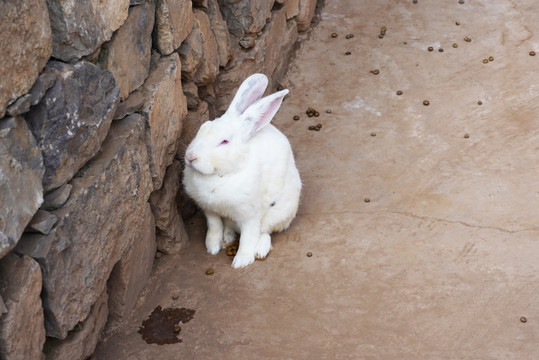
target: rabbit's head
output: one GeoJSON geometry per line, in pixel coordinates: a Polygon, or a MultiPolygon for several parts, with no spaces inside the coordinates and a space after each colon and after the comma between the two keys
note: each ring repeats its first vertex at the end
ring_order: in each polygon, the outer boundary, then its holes
{"type": "Polygon", "coordinates": [[[228,109],[221,117],[214,120],[205,122],[200,128],[196,136],[187,149],[185,157],[185,164],[194,170],[205,175],[226,174],[237,170],[243,167],[249,154],[250,144],[254,139],[257,132],[268,125],[280,106],[289,90],[283,90],[265,97],[261,98],[268,84],[268,78],[262,74],[254,74],[245,80],[241,85],[228,109]]]}

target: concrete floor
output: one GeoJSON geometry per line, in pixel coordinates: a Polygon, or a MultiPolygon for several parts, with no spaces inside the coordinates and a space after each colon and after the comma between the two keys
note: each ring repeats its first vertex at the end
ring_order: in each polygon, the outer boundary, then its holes
{"type": "Polygon", "coordinates": [[[238,271],[230,268],[231,260],[224,252],[212,257],[204,252],[204,219],[198,216],[189,222],[192,246],[182,255],[164,257],[156,261],[155,272],[128,325],[99,346],[94,359],[539,359],[539,56],[529,56],[531,50],[539,51],[539,10],[535,0],[467,0],[464,5],[455,0],[405,1],[327,0],[320,22],[303,45],[284,83],[291,93],[273,122],[290,138],[305,187],[299,212],[290,229],[273,237],[273,250],[268,258],[238,271]],[[170,345],[147,345],[136,331],[157,305],[195,309],[194,319],[182,326],[181,343],[170,345]],[[310,105],[320,112],[320,118],[307,118],[305,111],[310,105]],[[320,132],[308,131],[308,125],[323,124],[320,132]],[[384,39],[377,38],[382,26],[388,27],[384,39]],[[210,266],[216,271],[211,277],[204,274],[210,266]],[[481,61],[491,55],[495,60],[486,64],[481,61]],[[369,72],[378,68],[379,76],[369,72]],[[291,120],[298,113],[300,121],[291,120]]]}

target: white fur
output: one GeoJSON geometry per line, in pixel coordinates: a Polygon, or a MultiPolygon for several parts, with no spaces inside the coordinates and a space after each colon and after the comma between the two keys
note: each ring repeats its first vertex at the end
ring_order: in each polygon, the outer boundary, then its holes
{"type": "Polygon", "coordinates": [[[284,90],[262,98],[261,97],[269,82],[264,74],[255,74],[246,79],[240,87],[229,108],[222,117],[204,123],[187,149],[185,159],[186,165],[183,182],[187,192],[203,210],[207,218],[208,228],[206,239],[206,245],[208,253],[215,254],[228,243],[233,241],[236,232],[241,233],[239,249],[231,265],[235,268],[244,267],[254,262],[255,258],[265,258],[271,249],[271,232],[285,230],[289,225],[297,213],[301,189],[301,181],[288,140],[279,130],[269,123],[279,108],[288,90],[284,90]]]}

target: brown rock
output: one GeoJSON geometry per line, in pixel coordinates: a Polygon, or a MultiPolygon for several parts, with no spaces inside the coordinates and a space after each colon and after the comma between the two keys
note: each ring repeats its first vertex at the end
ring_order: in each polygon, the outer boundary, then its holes
{"type": "Polygon", "coordinates": [[[148,204],[142,220],[141,233],[135,234],[133,242],[121,259],[114,267],[108,282],[109,304],[109,321],[113,323],[112,326],[123,320],[125,320],[135,306],[139,296],[150,276],[156,251],[155,221],[149,204],[148,204]]]}
{"type": "Polygon", "coordinates": [[[177,158],[183,159],[185,155],[186,148],[194,138],[200,127],[204,122],[210,119],[208,107],[208,102],[202,101],[196,111],[190,111],[184,121],[182,130],[178,145],[177,158]]]}
{"type": "Polygon", "coordinates": [[[7,114],[10,116],[17,116],[22,114],[28,112],[31,106],[38,104],[41,99],[49,88],[55,84],[56,78],[55,74],[49,71],[43,71],[32,86],[28,93],[20,97],[7,108],[7,114]]]}
{"type": "Polygon", "coordinates": [[[182,91],[181,76],[181,67],[178,54],[175,53],[167,57],[161,58],[158,64],[151,72],[142,89],[146,100],[142,110],[143,115],[147,118],[147,130],[146,139],[150,152],[150,167],[154,189],[160,189],[166,169],[171,164],[177,149],[177,140],[181,132],[183,121],[187,114],[187,101],[182,91]]]}
{"type": "Polygon", "coordinates": [[[34,106],[29,112],[25,114],[25,118],[42,152],[45,169],[43,185],[46,192],[61,186],[71,179],[80,168],[84,164],[96,154],[107,134],[117,105],[119,101],[119,90],[111,73],[85,61],[69,64],[52,60],[47,66],[47,70],[53,72],[57,75],[56,83],[48,90],[38,105],[34,106]]]}
{"type": "Polygon", "coordinates": [[[220,72],[214,86],[216,94],[216,100],[215,104],[216,110],[218,116],[226,111],[237,89],[243,80],[253,73],[258,72],[266,74],[270,80],[269,89],[273,89],[276,85],[276,81],[280,80],[286,71],[297,37],[297,31],[295,26],[287,23],[285,7],[273,12],[271,21],[257,40],[255,46],[247,51],[237,49],[235,56],[235,65],[228,69],[220,72]]]}
{"type": "Polygon", "coordinates": [[[6,117],[0,120],[0,172],[1,176],[0,187],[0,259],[4,256],[16,245],[26,226],[43,201],[42,179],[44,172],[44,168],[40,150],[26,123],[22,117],[6,117]]]}
{"type": "MultiPolygon", "coordinates": [[[[183,92],[186,97],[188,110],[196,110],[200,104],[200,100],[198,94],[198,88],[194,83],[190,82],[182,82],[182,88],[183,92]]],[[[183,129],[182,132],[183,134],[183,129]]]]}
{"type": "Polygon", "coordinates": [[[109,1],[95,0],[80,1],[72,0],[47,0],[52,30],[52,57],[68,62],[75,61],[93,52],[104,42],[110,39],[113,32],[119,28],[128,16],[130,0],[113,0],[109,1]]]}
{"type": "Polygon", "coordinates": [[[125,116],[130,115],[140,110],[144,104],[145,99],[143,93],[140,91],[133,91],[126,100],[121,102],[118,106],[115,112],[114,116],[114,120],[123,119],[125,116]]]}
{"type": "Polygon", "coordinates": [[[218,4],[217,0],[209,0],[208,3],[207,9],[205,10],[208,15],[211,25],[211,29],[214,35],[217,44],[217,48],[220,61],[219,66],[223,67],[227,65],[228,62],[231,58],[233,53],[230,42],[230,38],[226,22],[223,18],[218,4]]]}
{"type": "Polygon", "coordinates": [[[8,312],[8,310],[0,294],[0,316],[8,312]]]}
{"type": "Polygon", "coordinates": [[[219,0],[219,4],[223,17],[227,24],[230,33],[239,38],[249,33],[256,34],[266,25],[266,21],[270,18],[273,5],[273,1],[261,0],[238,0],[234,1],[224,0],[219,0]]]}
{"type": "Polygon", "coordinates": [[[191,1],[156,0],[156,14],[155,27],[153,35],[155,45],[162,55],[169,55],[180,47],[181,43],[185,40],[192,28],[193,24],[193,17],[191,1]]]}
{"type": "Polygon", "coordinates": [[[310,27],[311,21],[313,18],[316,6],[316,0],[299,0],[298,14],[296,19],[297,21],[297,27],[298,31],[307,31],[310,27]]]}
{"type": "Polygon", "coordinates": [[[45,345],[47,356],[46,358],[52,360],[85,360],[93,353],[98,342],[100,340],[101,334],[107,322],[108,308],[107,302],[108,298],[107,291],[104,290],[93,305],[86,319],[82,322],[78,323],[76,327],[71,331],[65,340],[61,341],[54,339],[49,339],[45,345]]]}
{"type": "Polygon", "coordinates": [[[12,253],[0,260],[0,295],[5,302],[7,313],[0,316],[0,358],[7,360],[17,360],[40,359],[45,338],[44,318],[40,295],[42,286],[42,279],[41,270],[37,262],[26,256],[18,257],[12,253]]]}
{"type": "Polygon", "coordinates": [[[30,232],[34,232],[41,233],[46,235],[49,234],[53,226],[57,223],[58,219],[57,216],[47,211],[39,209],[29,223],[25,231],[30,232]]]}
{"type": "Polygon", "coordinates": [[[198,28],[193,27],[192,31],[190,32],[188,36],[177,51],[180,57],[181,62],[182,74],[182,79],[185,81],[190,81],[192,82],[195,75],[202,62],[203,54],[202,38],[200,32],[198,28]]]}
{"type": "Polygon", "coordinates": [[[152,2],[146,2],[138,6],[130,7],[129,12],[129,16],[122,26],[115,32],[110,41],[103,46],[99,58],[99,63],[102,68],[111,71],[120,89],[120,96],[121,100],[125,100],[131,92],[141,86],[148,75],[150,62],[152,41],[151,36],[154,23],[154,17],[155,9],[152,2]]]}
{"type": "Polygon", "coordinates": [[[52,38],[47,7],[45,0],[20,0],[18,1],[3,1],[0,6],[0,35],[2,39],[0,43],[0,118],[4,117],[7,106],[30,89],[51,55],[52,49],[52,38]]]}
{"type": "Polygon", "coordinates": [[[54,210],[62,206],[68,199],[71,192],[72,186],[71,184],[66,184],[44,195],[44,201],[41,207],[44,210],[54,210]]]}
{"type": "Polygon", "coordinates": [[[208,6],[208,0],[193,0],[192,2],[194,7],[201,8],[205,10],[207,10],[208,6]]]}
{"type": "Polygon", "coordinates": [[[287,19],[291,19],[299,15],[299,4],[300,0],[285,0],[284,2],[284,6],[287,18],[287,19]]]}
{"type": "Polygon", "coordinates": [[[217,44],[214,34],[213,34],[208,16],[202,11],[197,9],[193,9],[194,18],[193,23],[193,29],[191,33],[181,46],[178,52],[182,59],[182,70],[184,65],[185,68],[181,76],[186,80],[191,80],[198,86],[206,84],[210,84],[214,82],[219,71],[219,65],[220,61],[217,44]]]}
{"type": "Polygon", "coordinates": [[[184,249],[188,242],[188,237],[183,222],[176,205],[176,196],[181,185],[181,175],[182,169],[180,161],[174,160],[172,164],[168,167],[162,188],[152,193],[150,197],[150,202],[156,222],[157,232],[157,249],[161,252],[168,254],[177,253],[184,249]]]}
{"type": "Polygon", "coordinates": [[[42,297],[45,311],[45,323],[48,336],[64,339],[78,322],[85,320],[91,308],[106,287],[106,282],[113,267],[131,245],[135,236],[139,234],[149,195],[152,188],[145,139],[145,122],[141,115],[135,114],[113,123],[100,151],[78,174],[70,183],[73,187],[69,199],[65,205],[53,212],[60,220],[48,235],[24,234],[17,247],[18,252],[31,256],[39,262],[44,272],[42,297]]]}

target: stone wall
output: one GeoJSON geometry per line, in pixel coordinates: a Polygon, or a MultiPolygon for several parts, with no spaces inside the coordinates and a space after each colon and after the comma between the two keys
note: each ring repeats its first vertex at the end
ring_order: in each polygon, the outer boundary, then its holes
{"type": "Polygon", "coordinates": [[[275,90],[286,69],[300,32],[309,29],[317,0],[87,0],[22,0],[0,2],[0,359],[84,359],[91,354],[106,324],[120,324],[129,315],[150,273],[156,252],[176,253],[189,244],[182,220],[195,209],[181,193],[182,154],[202,122],[223,113],[242,80],[254,72],[264,72],[270,79],[270,91],[275,90]]]}

